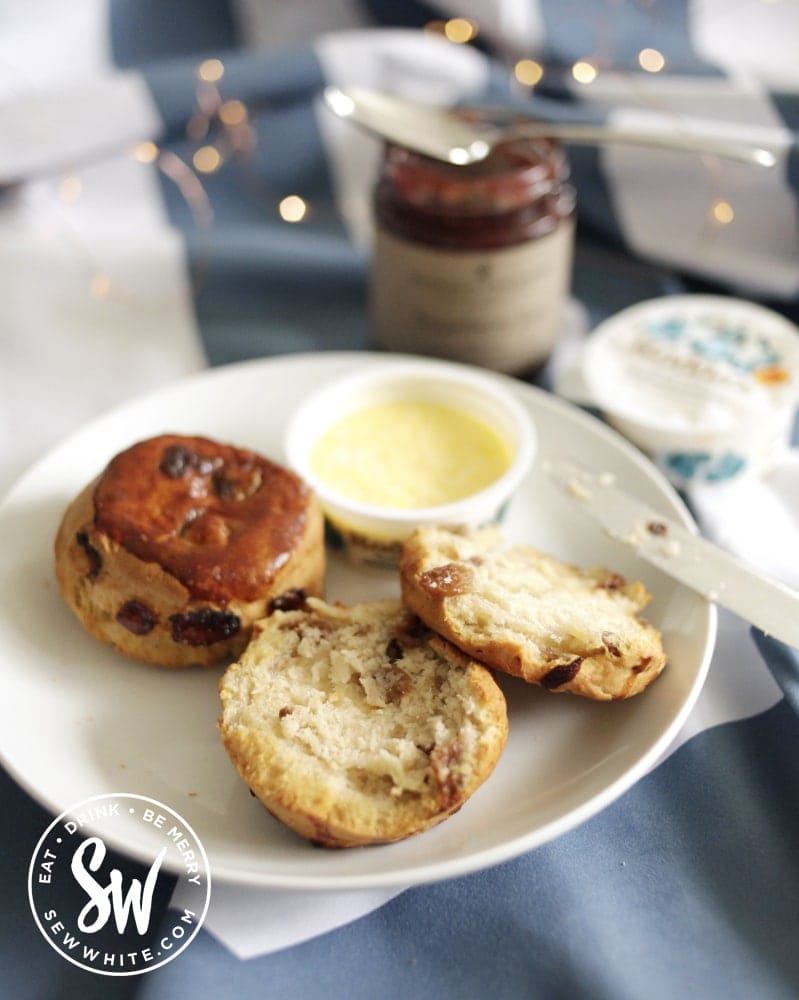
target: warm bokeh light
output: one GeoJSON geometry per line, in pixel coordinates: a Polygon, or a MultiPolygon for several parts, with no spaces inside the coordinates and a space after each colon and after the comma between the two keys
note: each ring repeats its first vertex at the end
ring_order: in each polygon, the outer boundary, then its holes
{"type": "Polygon", "coordinates": [[[284,221],[294,223],[302,221],[307,212],[307,203],[300,197],[296,195],[290,195],[285,197],[279,202],[278,209],[280,216],[284,221]]]}
{"type": "Polygon", "coordinates": [[[435,34],[444,35],[446,31],[446,21],[437,19],[425,23],[423,30],[430,34],[435,34]]]}
{"type": "Polygon", "coordinates": [[[193,164],[196,170],[202,173],[212,173],[218,170],[221,166],[223,161],[219,151],[215,146],[205,145],[196,150],[192,158],[193,164]]]}
{"type": "Polygon", "coordinates": [[[711,215],[714,221],[721,225],[726,225],[732,222],[734,218],[734,211],[732,205],[724,199],[716,199],[711,206],[711,215]]]}
{"type": "Polygon", "coordinates": [[[138,162],[145,163],[153,163],[157,159],[159,152],[158,146],[153,141],[144,141],[137,144],[133,151],[133,156],[138,162]]]}
{"type": "Polygon", "coordinates": [[[581,60],[574,63],[572,67],[572,75],[577,82],[583,84],[588,84],[594,81],[597,75],[597,69],[593,64],[585,60],[581,60]]]}
{"type": "Polygon", "coordinates": [[[523,85],[532,87],[539,83],[543,75],[543,68],[540,63],[532,59],[526,58],[517,61],[514,67],[514,75],[517,81],[523,85]]]}
{"type": "Polygon", "coordinates": [[[198,68],[197,73],[198,78],[204,82],[211,83],[219,81],[224,74],[224,64],[220,59],[212,58],[203,61],[198,68]]]}
{"type": "Polygon", "coordinates": [[[468,19],[460,17],[447,20],[444,27],[444,33],[449,41],[461,44],[469,42],[476,36],[478,32],[476,24],[468,19]]]}
{"type": "Polygon", "coordinates": [[[648,72],[655,73],[662,71],[666,63],[665,58],[661,52],[652,48],[643,48],[638,55],[638,62],[642,69],[648,72]]]}
{"type": "Polygon", "coordinates": [[[57,189],[59,198],[66,203],[73,203],[77,201],[81,195],[83,190],[83,185],[80,177],[73,175],[69,175],[62,178],[58,183],[57,189]]]}
{"type": "Polygon", "coordinates": [[[91,276],[89,287],[89,292],[92,298],[99,300],[107,298],[111,290],[111,281],[108,275],[103,272],[97,272],[91,276]]]}
{"type": "Polygon", "coordinates": [[[239,125],[245,122],[248,117],[247,109],[244,103],[240,100],[228,100],[221,105],[218,112],[219,119],[224,125],[231,126],[239,125]]]}

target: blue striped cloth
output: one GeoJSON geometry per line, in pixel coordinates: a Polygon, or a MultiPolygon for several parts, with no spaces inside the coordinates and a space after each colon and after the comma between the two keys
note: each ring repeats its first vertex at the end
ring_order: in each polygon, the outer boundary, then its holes
{"type": "MultiPolygon", "coordinates": [[[[775,169],[707,161],[692,155],[571,146],[572,169],[579,196],[580,251],[589,265],[575,275],[575,293],[592,306],[591,289],[583,286],[594,279],[609,287],[608,312],[641,296],[639,288],[625,295],[624,268],[631,264],[654,293],[675,288],[729,291],[761,299],[795,316],[799,302],[799,228],[797,221],[799,78],[769,83],[770,60],[775,58],[773,37],[762,57],[765,81],[733,64],[726,69],[697,48],[694,5],[684,3],[641,5],[571,4],[540,0],[538,10],[539,32],[510,40],[488,26],[475,37],[488,59],[484,74],[469,73],[458,98],[501,103],[552,119],[603,120],[624,106],[639,115],[666,114],[678,125],[682,117],[717,120],[743,135],[766,133],[784,150],[775,169]],[[511,69],[520,58],[536,59],[544,70],[539,84],[529,89],[515,83],[511,69]],[[655,45],[667,62],[661,75],[642,70],[637,54],[655,45]],[[570,70],[578,60],[593,60],[599,71],[591,85],[576,84],[570,70]],[[728,225],[711,221],[713,205],[723,199],[736,216],[728,225]],[[604,252],[599,276],[591,272],[597,245],[604,252]]],[[[241,99],[250,107],[257,140],[254,153],[232,158],[207,184],[215,212],[211,244],[224,250],[203,262],[208,243],[199,232],[190,239],[198,269],[205,267],[205,288],[198,305],[212,363],[263,351],[252,328],[225,329],[224,345],[213,333],[217,300],[225,300],[224,271],[240,253],[272,274],[275,254],[305,254],[317,280],[309,281],[329,322],[322,347],[365,343],[369,332],[360,324],[348,336],[341,295],[344,291],[347,312],[363,293],[365,270],[342,229],[312,106],[334,67],[336,82],[360,82],[366,72],[358,63],[358,48],[330,59],[336,40],[292,49],[244,50],[232,46],[236,26],[222,17],[223,4],[216,4],[203,38],[197,14],[159,24],[160,43],[154,56],[142,50],[141,29],[131,34],[129,5],[117,2],[111,32],[119,65],[140,67],[155,97],[170,145],[187,155],[200,143],[180,139],[197,100],[197,56],[215,55],[224,60],[225,72],[218,85],[219,100],[241,99]],[[276,204],[286,193],[302,195],[314,210],[313,232],[325,234],[321,242],[290,230],[275,214],[276,204]],[[328,294],[332,271],[338,283],[334,302],[328,294]],[[170,38],[175,51],[163,57],[170,38]],[[187,55],[187,34],[195,49],[187,55]]],[[[376,63],[367,74],[390,89],[414,71],[430,74],[429,96],[436,96],[435,56],[402,66],[403,57],[364,37],[362,63],[376,63]]],[[[469,5],[375,2],[366,5],[377,23],[414,30],[451,10],[468,14],[469,5]]],[[[753,5],[763,9],[763,24],[783,15],[786,35],[799,38],[799,19],[793,4],[753,5]]],[[[261,301],[274,309],[276,288],[267,280],[260,290],[240,283],[236,289],[256,315],[261,301]]],[[[191,235],[190,214],[179,191],[167,180],[164,191],[173,219],[191,235]]],[[[278,297],[280,311],[290,324],[296,298],[290,281],[278,297]]],[[[719,7],[722,24],[735,16],[719,7]]],[[[474,7],[510,8],[500,3],[474,7]]]]}

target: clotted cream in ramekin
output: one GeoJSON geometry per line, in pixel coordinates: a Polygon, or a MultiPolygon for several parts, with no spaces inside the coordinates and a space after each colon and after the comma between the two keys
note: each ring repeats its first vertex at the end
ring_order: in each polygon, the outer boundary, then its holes
{"type": "Polygon", "coordinates": [[[433,524],[476,526],[498,520],[507,502],[531,465],[536,448],[536,432],[530,415],[495,375],[457,364],[423,359],[389,361],[329,384],[303,402],[290,419],[285,440],[286,460],[318,494],[332,533],[354,562],[396,566],[403,542],[417,527],[433,524]],[[325,441],[339,450],[332,462],[325,461],[325,441]]]}

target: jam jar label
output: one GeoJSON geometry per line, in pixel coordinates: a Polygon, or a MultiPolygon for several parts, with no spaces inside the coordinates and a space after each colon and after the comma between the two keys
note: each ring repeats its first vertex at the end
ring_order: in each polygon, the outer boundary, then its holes
{"type": "Polygon", "coordinates": [[[573,219],[565,219],[549,234],[514,246],[481,250],[442,249],[400,238],[380,226],[376,228],[372,280],[372,311],[378,345],[389,350],[438,356],[517,375],[545,363],[558,335],[570,282],[574,234],[573,219]]]}

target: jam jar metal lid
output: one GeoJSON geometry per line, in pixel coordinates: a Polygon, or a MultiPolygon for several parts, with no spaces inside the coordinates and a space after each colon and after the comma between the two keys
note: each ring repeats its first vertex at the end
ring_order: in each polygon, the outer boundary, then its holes
{"type": "Polygon", "coordinates": [[[570,172],[568,160],[562,147],[547,138],[499,144],[485,160],[467,165],[456,165],[433,160],[406,148],[394,145],[387,146],[382,174],[391,185],[397,197],[410,204],[446,214],[492,214],[505,212],[528,205],[556,192],[567,182],[570,172]]]}
{"type": "Polygon", "coordinates": [[[545,139],[511,141],[497,145],[483,161],[467,165],[457,165],[434,160],[404,147],[387,143],[375,192],[375,212],[378,225],[400,236],[433,246],[459,247],[463,249],[486,249],[513,245],[536,239],[556,229],[563,220],[571,218],[575,211],[576,192],[569,182],[570,166],[565,150],[555,140],[545,139]]]}

